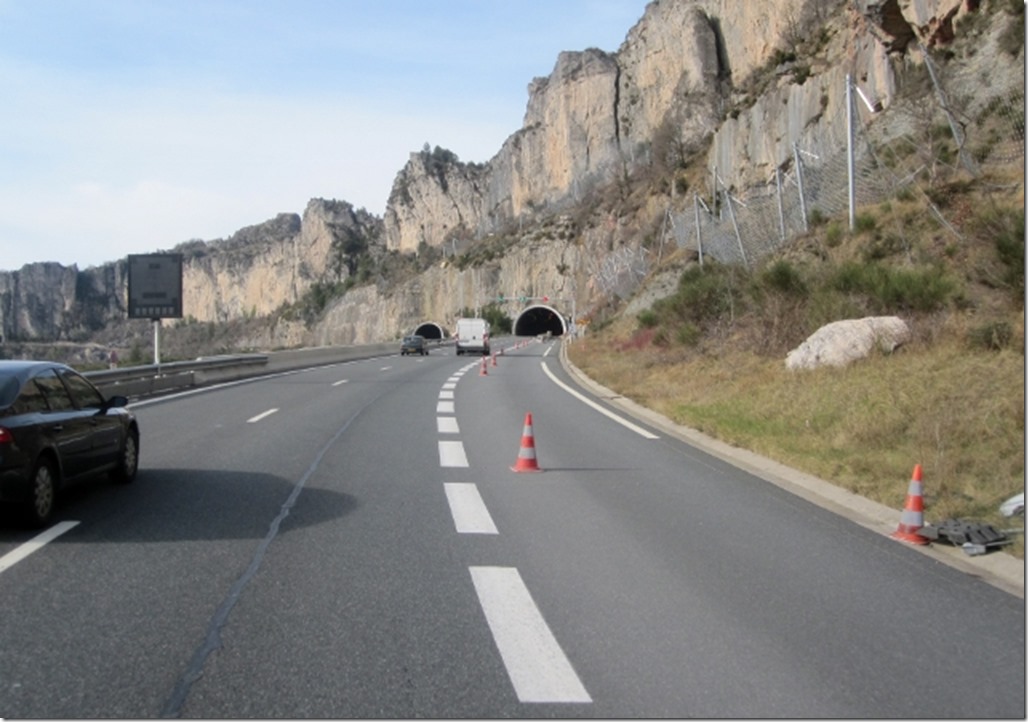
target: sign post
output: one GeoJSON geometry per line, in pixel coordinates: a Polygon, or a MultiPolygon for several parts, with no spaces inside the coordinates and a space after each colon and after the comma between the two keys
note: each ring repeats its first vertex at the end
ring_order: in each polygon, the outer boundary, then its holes
{"type": "Polygon", "coordinates": [[[182,254],[165,253],[161,254],[134,254],[128,256],[128,318],[148,318],[153,322],[154,336],[154,366],[160,367],[160,350],[159,333],[161,318],[182,318],[182,254]]]}

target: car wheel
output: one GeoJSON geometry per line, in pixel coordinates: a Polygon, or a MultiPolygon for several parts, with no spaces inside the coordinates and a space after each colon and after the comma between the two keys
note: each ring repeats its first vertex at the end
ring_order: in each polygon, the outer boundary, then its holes
{"type": "Polygon", "coordinates": [[[48,459],[43,458],[38,461],[31,478],[30,498],[25,509],[28,522],[32,525],[38,527],[46,525],[53,513],[56,497],[56,474],[53,462],[48,459]]]}
{"type": "Polygon", "coordinates": [[[138,470],[139,450],[138,432],[130,430],[126,436],[125,443],[121,453],[118,465],[113,471],[111,475],[114,480],[119,483],[129,483],[133,481],[138,470]]]}

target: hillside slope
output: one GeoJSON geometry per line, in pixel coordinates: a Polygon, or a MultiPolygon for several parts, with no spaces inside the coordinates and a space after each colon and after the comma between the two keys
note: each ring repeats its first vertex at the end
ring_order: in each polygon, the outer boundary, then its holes
{"type": "MultiPolygon", "coordinates": [[[[677,282],[663,298],[614,314],[568,348],[569,358],[592,379],[676,422],[767,457],[899,510],[903,507],[913,465],[923,464],[927,522],[961,517],[994,524],[998,528],[1023,528],[1023,521],[1000,518],[997,506],[1024,487],[1025,400],[1024,331],[1024,179],[986,175],[977,179],[957,178],[935,188],[947,217],[960,218],[961,239],[906,194],[860,210],[855,231],[846,230],[845,219],[831,218],[784,251],[749,270],[710,262],[701,267],[695,257],[671,260],[668,265],[677,282]],[[878,354],[845,367],[789,372],[784,357],[822,324],[836,319],[896,314],[913,330],[913,340],[890,355],[878,354]]],[[[1014,535],[1013,554],[1023,557],[1023,535],[1014,535]]]]}

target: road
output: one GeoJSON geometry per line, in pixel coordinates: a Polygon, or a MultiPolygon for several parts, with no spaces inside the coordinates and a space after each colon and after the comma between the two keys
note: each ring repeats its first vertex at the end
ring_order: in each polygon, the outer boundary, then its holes
{"type": "Polygon", "coordinates": [[[576,387],[556,358],[557,345],[532,341],[485,362],[440,347],[425,357],[391,356],[288,373],[133,405],[143,431],[141,473],[128,488],[98,478],[66,494],[46,544],[30,544],[37,533],[7,520],[0,526],[0,717],[364,718],[949,717],[1025,717],[1024,600],[929,558],[903,543],[864,528],[615,410],[576,387]],[[512,470],[531,437],[538,472],[512,470]]]}

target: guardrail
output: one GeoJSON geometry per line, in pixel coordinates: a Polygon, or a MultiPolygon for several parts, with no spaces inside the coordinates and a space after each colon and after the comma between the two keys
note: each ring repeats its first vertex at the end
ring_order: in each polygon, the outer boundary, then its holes
{"type": "Polygon", "coordinates": [[[327,365],[344,361],[375,357],[398,353],[399,341],[361,346],[334,346],[280,351],[263,354],[249,354],[203,357],[193,360],[154,365],[143,365],[84,373],[107,397],[116,394],[134,398],[149,396],[222,382],[240,380],[278,372],[327,365]]]}

